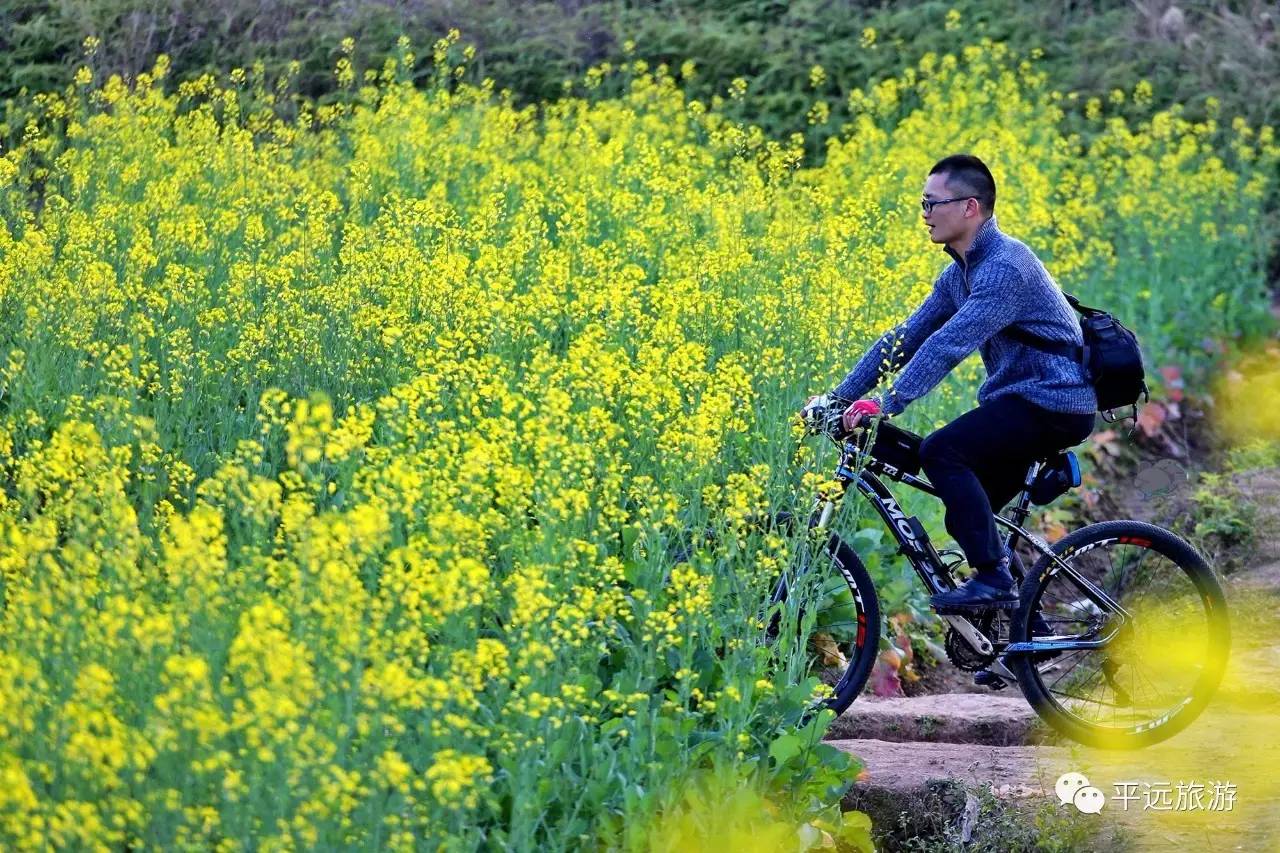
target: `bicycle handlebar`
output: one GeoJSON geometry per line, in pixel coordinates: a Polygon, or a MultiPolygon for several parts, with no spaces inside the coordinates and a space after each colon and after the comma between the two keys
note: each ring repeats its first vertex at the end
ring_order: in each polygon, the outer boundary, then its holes
{"type": "Polygon", "coordinates": [[[836,443],[841,443],[851,437],[859,430],[865,430],[871,418],[883,417],[883,415],[872,415],[864,416],[863,422],[852,431],[844,429],[843,414],[852,401],[824,394],[814,400],[812,404],[803,410],[802,416],[808,435],[825,435],[836,443]]]}

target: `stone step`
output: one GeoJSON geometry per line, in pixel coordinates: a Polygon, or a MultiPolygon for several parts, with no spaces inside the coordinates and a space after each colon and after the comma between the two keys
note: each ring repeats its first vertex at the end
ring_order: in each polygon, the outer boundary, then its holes
{"type": "Polygon", "coordinates": [[[830,745],[854,755],[864,764],[864,772],[854,788],[864,790],[877,789],[901,795],[922,792],[929,781],[952,780],[968,787],[990,784],[996,796],[1016,798],[1053,797],[1054,785],[1060,774],[1073,769],[1070,748],[1039,745],[1017,746],[994,746],[985,744],[889,741],[874,739],[843,739],[828,741],[830,745]]]}
{"type": "MultiPolygon", "coordinates": [[[[865,769],[842,801],[842,808],[867,812],[879,832],[907,839],[956,832],[967,825],[980,836],[986,829],[968,818],[976,796],[987,786],[1007,811],[1027,815],[1030,822],[1047,808],[1060,817],[1076,816],[1068,806],[1059,802],[1053,786],[1064,772],[1083,773],[1108,799],[1101,816],[1083,816],[1101,832],[1122,831],[1129,838],[1124,850],[1273,850],[1280,835],[1280,810],[1276,810],[1276,714],[1272,710],[1216,700],[1195,723],[1169,740],[1141,750],[1098,750],[1075,746],[1001,746],[953,743],[895,742],[873,739],[846,739],[827,742],[857,757],[865,769]],[[1237,798],[1230,810],[1161,811],[1122,807],[1115,798],[1117,783],[1125,779],[1167,786],[1182,781],[1227,781],[1236,786],[1237,798]]],[[[1102,835],[1090,849],[1111,850],[1102,835]]]]}
{"type": "Polygon", "coordinates": [[[853,738],[895,742],[937,742],[979,744],[1004,746],[1027,743],[1031,738],[1036,715],[1014,685],[1000,693],[951,693],[902,698],[860,697],[838,718],[832,722],[827,738],[836,740],[853,738]]]}
{"type": "Polygon", "coordinates": [[[1073,767],[1069,749],[1044,746],[997,746],[977,744],[929,742],[895,742],[873,739],[846,739],[827,742],[858,757],[865,769],[841,803],[843,810],[859,810],[869,815],[877,831],[905,838],[935,836],[944,828],[957,829],[972,821],[978,802],[974,794],[988,785],[997,799],[1012,809],[1030,811],[1058,801],[1053,787],[1059,776],[1073,767]]]}

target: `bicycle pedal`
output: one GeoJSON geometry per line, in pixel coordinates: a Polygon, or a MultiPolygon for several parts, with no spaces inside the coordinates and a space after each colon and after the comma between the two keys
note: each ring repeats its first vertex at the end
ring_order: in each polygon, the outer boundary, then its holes
{"type": "Polygon", "coordinates": [[[975,685],[988,687],[993,690],[1002,690],[1008,686],[1008,682],[1003,678],[987,669],[982,669],[974,672],[973,682],[975,685]]]}

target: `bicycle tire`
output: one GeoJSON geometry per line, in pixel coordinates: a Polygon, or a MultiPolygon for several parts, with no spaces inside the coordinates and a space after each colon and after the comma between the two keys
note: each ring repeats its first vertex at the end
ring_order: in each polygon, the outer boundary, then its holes
{"type": "Polygon", "coordinates": [[[881,629],[879,600],[874,584],[865,566],[854,550],[835,533],[829,536],[823,550],[823,572],[833,572],[842,580],[849,593],[857,622],[852,642],[840,649],[847,659],[847,665],[834,686],[834,693],[823,702],[821,707],[831,708],[837,715],[844,711],[864,689],[879,652],[879,641],[881,629]]]}
{"type": "MultiPolygon", "coordinates": [[[[1043,721],[1068,738],[1087,745],[1110,749],[1137,749],[1157,743],[1175,735],[1196,719],[1213,697],[1224,672],[1230,648],[1230,627],[1223,588],[1212,568],[1191,544],[1170,530],[1137,520],[1120,520],[1095,523],[1072,532],[1054,544],[1050,550],[1074,566],[1086,564],[1079,558],[1097,548],[1114,543],[1155,553],[1169,560],[1185,574],[1205,611],[1205,659],[1187,697],[1178,700],[1180,704],[1150,723],[1110,727],[1093,724],[1072,713],[1053,695],[1052,684],[1046,684],[1039,665],[1042,655],[1030,653],[1010,655],[1006,660],[1028,702],[1043,721]]],[[[1042,610],[1041,600],[1057,573],[1049,557],[1042,555],[1028,574],[1020,590],[1020,603],[1010,628],[1012,643],[1031,640],[1030,621],[1042,610]]],[[[1120,666],[1102,656],[1100,670],[1114,688],[1120,666]]],[[[1098,654],[1102,649],[1085,652],[1064,652],[1063,657],[1075,654],[1098,654]]],[[[1147,586],[1134,584],[1133,591],[1142,592],[1147,586]]],[[[1139,559],[1133,573],[1137,574],[1145,555],[1139,559]]]]}

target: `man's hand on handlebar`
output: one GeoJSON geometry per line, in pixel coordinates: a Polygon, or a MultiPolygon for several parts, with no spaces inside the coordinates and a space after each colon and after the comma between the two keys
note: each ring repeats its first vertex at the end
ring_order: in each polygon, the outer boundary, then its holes
{"type": "Polygon", "coordinates": [[[881,414],[879,403],[873,399],[861,399],[849,405],[844,411],[842,417],[842,424],[845,430],[850,432],[858,426],[865,419],[881,414]]]}
{"type": "Polygon", "coordinates": [[[836,440],[845,439],[857,426],[866,426],[868,419],[882,415],[878,402],[873,399],[864,399],[853,402],[827,394],[810,397],[798,414],[806,429],[811,434],[825,434],[836,440]]]}

